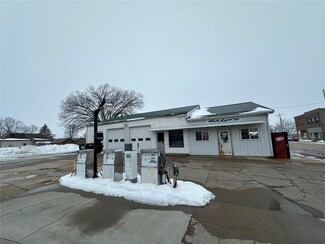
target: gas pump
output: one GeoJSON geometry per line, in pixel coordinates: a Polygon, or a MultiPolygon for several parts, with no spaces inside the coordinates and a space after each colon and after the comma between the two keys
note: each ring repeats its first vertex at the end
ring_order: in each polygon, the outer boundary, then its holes
{"type": "Polygon", "coordinates": [[[128,180],[132,182],[132,183],[136,183],[137,181],[137,150],[134,148],[133,148],[132,144],[125,144],[124,160],[124,164],[125,180],[128,180]]]}
{"type": "Polygon", "coordinates": [[[115,166],[116,162],[115,161],[116,157],[115,156],[115,152],[111,152],[113,151],[109,152],[105,152],[103,156],[103,160],[102,169],[103,178],[108,178],[113,180],[114,182],[115,178],[115,166]]]}
{"type": "Polygon", "coordinates": [[[86,166],[87,154],[87,150],[80,150],[77,157],[76,170],[76,175],[80,177],[85,178],[86,176],[86,166]]]}

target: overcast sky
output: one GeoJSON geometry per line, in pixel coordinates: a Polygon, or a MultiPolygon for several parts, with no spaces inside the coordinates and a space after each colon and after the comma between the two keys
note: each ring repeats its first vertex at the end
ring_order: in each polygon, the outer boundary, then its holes
{"type": "Polygon", "coordinates": [[[271,125],[279,121],[275,114],[281,113],[283,118],[292,119],[303,112],[325,106],[325,100],[321,90],[325,88],[325,2],[298,1],[282,2],[277,1],[271,2],[260,1],[248,2],[223,2],[219,1],[195,2],[184,1],[172,2],[72,1],[1,1],[1,116],[8,116],[21,120],[28,125],[35,124],[41,127],[45,122],[57,137],[63,137],[63,130],[59,126],[58,114],[61,101],[76,90],[83,91],[90,85],[97,85],[106,83],[126,89],[133,89],[143,94],[145,105],[141,112],[198,104],[204,107],[252,101],[277,110],[270,118],[271,125]]]}

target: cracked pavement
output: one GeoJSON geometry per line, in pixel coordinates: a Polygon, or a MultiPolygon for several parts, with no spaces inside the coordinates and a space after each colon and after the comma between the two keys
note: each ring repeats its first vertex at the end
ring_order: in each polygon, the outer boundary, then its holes
{"type": "MultiPolygon", "coordinates": [[[[66,160],[47,161],[39,164],[9,169],[1,169],[1,243],[185,243],[218,243],[222,244],[233,243],[323,243],[325,239],[325,163],[309,160],[279,160],[260,158],[243,158],[187,157],[167,157],[168,161],[175,162],[180,166],[180,179],[195,182],[202,185],[215,194],[216,198],[204,207],[177,206],[169,207],[161,207],[139,204],[120,198],[107,197],[62,187],[57,182],[58,177],[71,172],[73,161],[71,157],[66,160]]],[[[172,169],[166,168],[170,175],[172,169]]]]}

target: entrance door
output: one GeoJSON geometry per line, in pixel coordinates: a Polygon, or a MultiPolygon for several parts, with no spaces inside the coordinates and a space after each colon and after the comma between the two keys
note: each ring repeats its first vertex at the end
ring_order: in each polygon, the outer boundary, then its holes
{"type": "Polygon", "coordinates": [[[164,132],[158,132],[157,135],[157,147],[159,151],[164,153],[165,151],[164,136],[164,132]]]}
{"type": "Polygon", "coordinates": [[[232,155],[232,145],[231,141],[230,130],[219,130],[218,134],[219,138],[219,154],[228,155],[232,155]]]}

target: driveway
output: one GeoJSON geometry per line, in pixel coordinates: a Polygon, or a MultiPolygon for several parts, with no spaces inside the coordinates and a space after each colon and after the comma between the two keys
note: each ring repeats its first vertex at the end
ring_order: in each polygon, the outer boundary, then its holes
{"type": "MultiPolygon", "coordinates": [[[[204,186],[216,195],[216,199],[204,207],[177,206],[173,207],[160,207],[140,204],[120,198],[107,197],[74,190],[60,186],[55,180],[48,185],[11,195],[1,201],[1,242],[7,243],[194,243],[322,243],[325,238],[325,224],[323,220],[325,212],[325,164],[314,161],[298,160],[242,159],[206,157],[168,157],[169,161],[176,162],[180,167],[180,179],[193,181],[204,186]]],[[[1,170],[1,181],[8,180],[13,169],[1,170]]],[[[59,163],[66,165],[61,158],[58,162],[46,162],[44,167],[49,168],[53,165],[60,168],[59,163]]],[[[24,174],[35,175],[34,169],[27,167],[37,167],[33,165],[24,167],[24,174]]],[[[61,171],[57,169],[56,173],[67,174],[69,169],[61,171]]],[[[38,173],[42,165],[37,165],[38,173]]]]}

